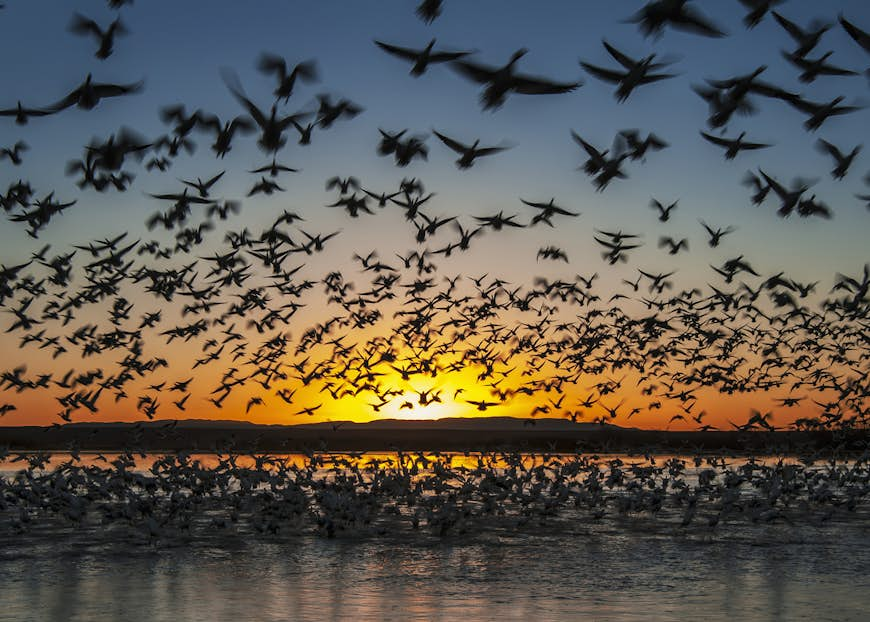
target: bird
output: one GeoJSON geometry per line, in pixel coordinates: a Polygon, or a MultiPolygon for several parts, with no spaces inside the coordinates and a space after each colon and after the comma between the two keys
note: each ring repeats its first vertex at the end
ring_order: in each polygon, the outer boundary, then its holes
{"type": "Polygon", "coordinates": [[[689,243],[687,238],[683,238],[677,241],[670,236],[661,236],[659,239],[659,248],[663,248],[667,247],[669,250],[669,254],[674,255],[678,254],[681,249],[689,250],[689,243]]]}
{"type": "Polygon", "coordinates": [[[594,76],[604,81],[619,85],[614,95],[618,102],[624,102],[636,88],[642,85],[674,77],[676,74],[651,73],[656,70],[666,66],[670,63],[654,63],[655,53],[641,59],[637,60],[620,51],[603,39],[603,44],[608,53],[624,68],[620,70],[607,69],[580,60],[581,66],[594,76]]]}
{"type": "Polygon", "coordinates": [[[665,26],[704,36],[718,38],[727,35],[708,18],[699,11],[689,4],[688,0],[653,0],[645,5],[636,13],[625,21],[632,23],[636,23],[645,36],[660,36],[664,32],[665,26]]]}
{"type": "Polygon", "coordinates": [[[700,220],[701,224],[709,235],[708,245],[712,248],[718,247],[721,240],[724,236],[734,232],[736,229],[733,227],[726,227],[725,229],[719,228],[714,229],[702,220],[700,220]]]}
{"type": "Polygon", "coordinates": [[[759,173],[766,183],[778,196],[781,202],[781,206],[777,212],[780,217],[786,217],[796,208],[804,192],[806,192],[813,183],[812,181],[800,178],[796,178],[793,183],[791,191],[787,189],[765,173],[763,170],[759,169],[759,173]]]}
{"type": "Polygon", "coordinates": [[[526,48],[522,48],[513,53],[509,61],[501,67],[494,67],[466,60],[454,60],[449,65],[463,76],[485,87],[479,99],[484,110],[496,110],[504,104],[508,95],[513,92],[521,94],[559,94],[571,92],[581,85],[581,81],[560,83],[544,78],[515,73],[514,65],[529,52],[526,48]]]}
{"type": "Polygon", "coordinates": [[[582,168],[589,176],[593,177],[597,190],[603,191],[612,179],[616,178],[625,179],[628,175],[620,169],[622,162],[630,156],[629,152],[616,149],[616,153],[611,157],[607,156],[611,150],[600,151],[582,138],[572,129],[571,136],[586,152],[589,157],[582,168]]]}
{"type": "Polygon", "coordinates": [[[628,155],[631,160],[644,160],[647,150],[658,151],[670,147],[668,143],[654,133],[649,133],[645,138],[641,139],[639,130],[634,129],[623,129],[618,134],[618,138],[625,141],[628,155]]]}
{"type": "Polygon", "coordinates": [[[839,104],[844,100],[844,96],[837,96],[829,102],[814,102],[800,98],[795,98],[789,102],[793,107],[810,116],[804,123],[805,129],[809,131],[815,131],[831,116],[846,114],[860,110],[862,106],[853,105],[849,106],[839,104]]]}
{"type": "Polygon", "coordinates": [[[431,24],[435,19],[441,15],[442,11],[442,0],[422,0],[415,10],[416,15],[423,21],[428,24],[431,24]]]}
{"type": "Polygon", "coordinates": [[[862,145],[855,146],[849,153],[845,153],[831,143],[822,139],[817,139],[816,146],[821,153],[826,153],[835,159],[835,168],[831,170],[830,174],[835,179],[842,180],[846,175],[855,158],[862,149],[862,145]]]}
{"type": "Polygon", "coordinates": [[[223,159],[232,148],[231,143],[236,133],[249,134],[255,131],[256,127],[249,117],[242,115],[237,116],[228,122],[222,123],[218,117],[214,115],[201,115],[198,120],[198,126],[213,133],[214,137],[214,142],[211,146],[217,157],[223,159]]]}
{"type": "Polygon", "coordinates": [[[11,147],[0,148],[0,160],[7,158],[10,160],[13,165],[17,166],[21,164],[22,160],[21,156],[22,152],[26,151],[30,148],[26,142],[19,140],[11,147]]]}
{"type": "Polygon", "coordinates": [[[492,155],[504,151],[510,147],[478,147],[480,140],[476,139],[471,145],[466,145],[435,130],[433,132],[444,144],[457,153],[460,154],[460,158],[456,160],[456,166],[460,169],[467,169],[473,166],[475,159],[482,156],[492,155]]]}
{"type": "Polygon", "coordinates": [[[537,255],[537,259],[542,259],[560,260],[568,263],[569,261],[566,252],[563,250],[553,246],[539,248],[537,255]]]}
{"type": "Polygon", "coordinates": [[[316,62],[312,60],[305,61],[298,63],[289,71],[285,59],[279,56],[264,52],[259,56],[257,67],[262,74],[275,76],[279,82],[273,93],[277,100],[287,102],[292,94],[297,80],[310,83],[318,81],[318,72],[316,62]]]}
{"type": "Polygon", "coordinates": [[[660,222],[665,222],[669,221],[671,211],[676,208],[678,204],[678,200],[673,202],[666,207],[656,199],[652,198],[649,206],[655,209],[659,212],[658,218],[660,222]]]}
{"type": "Polygon", "coordinates": [[[26,125],[28,122],[30,117],[39,117],[54,114],[55,111],[37,108],[31,108],[23,106],[20,100],[19,100],[14,108],[8,109],[0,109],[0,116],[11,117],[15,117],[15,123],[19,125],[26,125]]]}
{"type": "Polygon", "coordinates": [[[378,40],[374,41],[376,45],[386,52],[396,57],[413,63],[410,72],[413,77],[423,76],[430,64],[450,62],[472,54],[472,51],[433,51],[436,39],[432,38],[424,48],[418,50],[387,43],[378,40]]]}
{"type": "Polygon", "coordinates": [[[67,108],[76,106],[84,110],[90,110],[96,107],[102,99],[135,94],[141,92],[144,86],[144,81],[128,84],[94,83],[92,79],[92,74],[88,73],[83,83],[74,89],[67,95],[57,102],[44,108],[50,113],[56,113],[67,108]]]}
{"type": "Polygon", "coordinates": [[[346,99],[341,99],[333,104],[330,94],[318,94],[317,98],[319,106],[316,116],[318,126],[323,129],[329,128],[334,122],[340,118],[352,118],[364,111],[362,107],[346,99]]]}
{"type": "Polygon", "coordinates": [[[309,113],[301,112],[285,116],[278,116],[276,105],[272,105],[268,116],[246,97],[237,76],[229,70],[223,70],[222,75],[224,81],[231,93],[246,109],[251,117],[260,129],[261,133],[258,144],[263,151],[274,154],[286,144],[286,138],[283,133],[294,123],[309,116],[309,113]]]}
{"type": "Polygon", "coordinates": [[[197,177],[195,182],[186,180],[179,180],[185,185],[197,191],[200,197],[204,198],[208,198],[210,189],[222,178],[226,171],[222,171],[203,182],[201,178],[197,177]]]}
{"type": "Polygon", "coordinates": [[[534,208],[540,210],[531,220],[530,227],[540,222],[544,222],[553,228],[553,225],[550,219],[555,215],[559,215],[573,217],[577,217],[581,215],[579,212],[573,212],[555,205],[555,198],[551,198],[547,203],[527,201],[521,198],[520,201],[526,205],[534,208]]]}
{"type": "Polygon", "coordinates": [[[749,12],[743,18],[744,25],[749,29],[751,29],[758,25],[767,13],[776,5],[783,3],[786,0],[739,0],[749,12]]]}
{"type": "Polygon", "coordinates": [[[818,58],[812,59],[793,53],[782,53],[785,59],[800,70],[799,80],[804,83],[813,83],[818,76],[847,76],[858,75],[858,72],[838,67],[827,62],[833,52],[829,51],[818,58]]]}
{"type": "Polygon", "coordinates": [[[73,33],[81,35],[92,35],[98,40],[99,46],[94,56],[102,60],[107,59],[113,52],[114,40],[116,35],[123,35],[129,33],[119,18],[114,19],[104,31],[94,20],[87,18],[78,13],[74,13],[69,29],[73,33]]]}
{"type": "Polygon", "coordinates": [[[831,24],[817,22],[811,23],[807,29],[802,28],[775,11],[771,11],[772,15],[780,25],[793,39],[798,47],[791,53],[795,57],[805,57],[819,42],[823,34],[831,28],[831,24]]]}
{"type": "Polygon", "coordinates": [[[282,172],[299,172],[299,169],[292,168],[288,166],[278,163],[274,157],[272,162],[257,168],[249,171],[249,172],[254,174],[261,173],[267,173],[272,177],[277,177],[282,172]]]}
{"type": "Polygon", "coordinates": [[[771,144],[745,141],[743,139],[747,132],[742,132],[736,137],[731,139],[712,135],[704,131],[700,131],[701,136],[710,143],[725,149],[725,159],[729,160],[733,159],[738,155],[740,151],[749,150],[757,150],[771,147],[771,144]]]}

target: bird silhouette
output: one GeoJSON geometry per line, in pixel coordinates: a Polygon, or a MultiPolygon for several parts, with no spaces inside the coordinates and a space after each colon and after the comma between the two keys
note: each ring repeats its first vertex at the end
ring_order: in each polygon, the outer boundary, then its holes
{"type": "Polygon", "coordinates": [[[81,35],[91,35],[97,39],[99,43],[99,47],[95,53],[96,57],[102,60],[107,59],[113,52],[114,40],[117,35],[129,34],[119,17],[114,20],[104,30],[93,20],[85,17],[78,13],[74,13],[73,19],[69,28],[71,32],[81,35]]]}
{"type": "Polygon", "coordinates": [[[634,59],[617,49],[605,40],[602,40],[603,45],[610,55],[624,68],[620,71],[604,68],[581,61],[581,66],[594,76],[604,81],[617,84],[618,88],[614,94],[617,101],[622,102],[628,98],[634,89],[642,85],[674,77],[675,74],[656,74],[652,72],[668,65],[670,63],[654,63],[655,53],[639,60],[634,59]]]}
{"type": "Polygon", "coordinates": [[[473,52],[467,51],[455,51],[451,52],[443,51],[432,51],[436,40],[433,38],[425,47],[419,50],[390,44],[378,40],[374,40],[376,45],[386,52],[396,57],[413,63],[410,72],[413,77],[418,77],[424,74],[429,65],[437,63],[443,63],[456,60],[465,57],[473,52]]]}
{"type": "Polygon", "coordinates": [[[140,82],[120,85],[107,83],[93,83],[91,74],[89,73],[82,84],[77,87],[62,99],[44,109],[50,113],[54,113],[75,106],[85,110],[90,110],[96,107],[102,99],[139,93],[143,90],[144,82],[140,82]]]}
{"type": "Polygon", "coordinates": [[[452,61],[451,66],[463,76],[485,86],[480,98],[483,110],[495,110],[502,106],[511,92],[522,94],[558,94],[570,92],[581,86],[581,82],[562,83],[556,82],[543,78],[514,73],[514,65],[529,52],[523,48],[514,53],[506,64],[500,67],[494,67],[465,60],[452,61]]]}
{"type": "Polygon", "coordinates": [[[476,139],[471,145],[464,144],[437,131],[433,130],[433,132],[444,144],[457,153],[460,154],[460,158],[456,160],[456,164],[459,169],[467,169],[473,166],[475,159],[482,156],[492,155],[508,149],[508,147],[478,147],[480,140],[476,139]]]}
{"type": "Polygon", "coordinates": [[[275,75],[278,81],[274,94],[277,100],[282,100],[286,103],[292,94],[297,80],[311,83],[318,81],[318,73],[316,63],[312,60],[300,62],[288,71],[286,60],[279,56],[267,53],[261,53],[257,66],[260,71],[267,75],[275,75]]]}

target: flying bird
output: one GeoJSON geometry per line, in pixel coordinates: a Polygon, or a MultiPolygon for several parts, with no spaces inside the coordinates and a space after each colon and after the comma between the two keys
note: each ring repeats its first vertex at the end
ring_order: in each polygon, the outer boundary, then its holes
{"type": "Polygon", "coordinates": [[[503,151],[509,148],[496,146],[490,147],[478,147],[480,140],[476,139],[471,145],[464,144],[437,131],[433,130],[433,132],[445,145],[460,155],[460,158],[456,160],[456,166],[460,169],[468,169],[473,165],[476,158],[483,156],[492,155],[503,151]]]}
{"type": "Polygon", "coordinates": [[[46,107],[47,112],[54,113],[75,106],[85,110],[90,110],[96,107],[101,100],[112,97],[116,97],[138,93],[142,91],[145,81],[121,85],[106,83],[93,83],[92,74],[88,73],[83,83],[77,87],[62,99],[54,104],[46,107]]]}
{"type": "Polygon", "coordinates": [[[515,73],[514,66],[520,58],[528,53],[528,49],[522,48],[514,53],[506,64],[500,67],[494,67],[466,60],[455,60],[450,65],[463,76],[484,86],[480,99],[482,106],[484,110],[495,110],[502,106],[511,92],[522,94],[558,94],[570,92],[581,86],[581,82],[560,83],[544,78],[515,73]]]}
{"type": "Polygon", "coordinates": [[[625,20],[630,23],[637,23],[644,36],[661,36],[667,26],[668,27],[708,37],[724,37],[726,33],[713,22],[690,4],[688,0],[654,0],[649,2],[631,17],[625,20]]]}
{"type": "Polygon", "coordinates": [[[116,35],[123,35],[129,33],[119,18],[114,19],[107,28],[103,29],[93,20],[85,17],[78,13],[74,13],[73,19],[69,28],[71,32],[81,35],[92,35],[98,40],[99,46],[94,56],[102,60],[107,59],[113,52],[114,40],[116,35]]]}
{"type": "Polygon", "coordinates": [[[655,54],[651,54],[643,59],[634,59],[614,47],[605,40],[602,40],[603,45],[608,52],[623,68],[623,70],[609,69],[581,61],[581,66],[594,76],[604,81],[619,85],[614,95],[618,102],[624,102],[635,89],[642,85],[674,77],[677,74],[655,73],[651,72],[666,66],[671,63],[654,63],[655,54]]]}
{"type": "Polygon", "coordinates": [[[311,60],[298,63],[289,71],[285,59],[279,56],[267,53],[262,53],[258,61],[257,67],[264,75],[274,75],[279,82],[273,93],[278,101],[282,100],[286,103],[289,99],[298,80],[310,83],[318,81],[318,73],[315,61],[311,60]]]}
{"type": "Polygon", "coordinates": [[[771,146],[770,144],[747,141],[742,140],[747,132],[742,132],[735,138],[728,138],[712,135],[704,131],[700,131],[701,136],[710,143],[725,149],[725,159],[729,160],[733,159],[738,155],[740,151],[749,150],[755,150],[767,148],[771,146]]]}
{"type": "Polygon", "coordinates": [[[471,51],[432,51],[436,40],[433,38],[424,48],[419,50],[390,44],[375,39],[375,44],[386,52],[396,57],[413,63],[410,72],[411,76],[418,77],[424,74],[429,65],[437,63],[442,63],[456,60],[465,57],[472,53],[471,51]]]}

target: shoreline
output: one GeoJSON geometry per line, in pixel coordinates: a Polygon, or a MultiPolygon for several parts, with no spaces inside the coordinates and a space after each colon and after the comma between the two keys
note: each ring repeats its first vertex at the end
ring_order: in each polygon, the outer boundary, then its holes
{"type": "Polygon", "coordinates": [[[517,424],[502,426],[483,423],[450,427],[452,423],[411,422],[392,427],[382,424],[307,424],[288,426],[246,424],[224,425],[220,422],[193,422],[133,424],[75,424],[57,427],[25,426],[0,428],[0,446],[9,451],[119,451],[130,449],[157,452],[194,451],[204,453],[253,451],[278,453],[384,451],[541,451],[557,453],[593,452],[610,453],[748,453],[854,453],[864,451],[870,432],[859,430],[842,433],[815,431],[660,431],[629,429],[612,426],[547,428],[545,419],[543,426],[517,424]]]}

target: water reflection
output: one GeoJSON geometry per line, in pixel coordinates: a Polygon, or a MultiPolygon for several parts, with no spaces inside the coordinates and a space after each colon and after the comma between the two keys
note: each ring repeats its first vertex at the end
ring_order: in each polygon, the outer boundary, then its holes
{"type": "Polygon", "coordinates": [[[867,580],[870,569],[866,526],[843,524],[817,538],[807,531],[799,538],[768,528],[720,540],[691,540],[615,529],[594,534],[507,534],[415,541],[400,539],[326,540],[308,537],[279,541],[251,540],[193,544],[177,548],[133,547],[121,544],[74,547],[24,539],[3,548],[0,620],[21,620],[286,620],[409,619],[414,620],[499,619],[715,619],[730,620],[861,619],[868,603],[867,580]]]}

